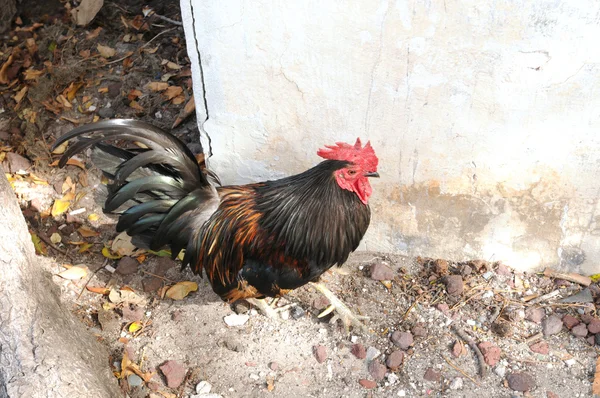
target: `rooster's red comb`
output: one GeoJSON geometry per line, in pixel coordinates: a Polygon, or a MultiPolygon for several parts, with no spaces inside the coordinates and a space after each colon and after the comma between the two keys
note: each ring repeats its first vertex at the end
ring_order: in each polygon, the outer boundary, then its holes
{"type": "Polygon", "coordinates": [[[355,145],[339,142],[331,146],[328,145],[324,148],[318,150],[317,155],[326,159],[347,161],[359,165],[364,171],[377,171],[378,159],[374,151],[369,142],[363,147],[359,138],[357,138],[355,145]]]}

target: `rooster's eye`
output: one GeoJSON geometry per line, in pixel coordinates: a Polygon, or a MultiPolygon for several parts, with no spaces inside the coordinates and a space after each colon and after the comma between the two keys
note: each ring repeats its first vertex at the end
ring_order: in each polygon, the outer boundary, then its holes
{"type": "Polygon", "coordinates": [[[348,173],[349,175],[353,175],[356,174],[356,171],[354,170],[349,170],[348,173]]]}

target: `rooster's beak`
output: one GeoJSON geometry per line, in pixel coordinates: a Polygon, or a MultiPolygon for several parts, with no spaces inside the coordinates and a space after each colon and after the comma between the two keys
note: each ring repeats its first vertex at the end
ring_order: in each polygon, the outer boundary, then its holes
{"type": "Polygon", "coordinates": [[[367,177],[372,177],[379,178],[380,176],[378,172],[368,172],[364,173],[364,176],[367,177]]]}

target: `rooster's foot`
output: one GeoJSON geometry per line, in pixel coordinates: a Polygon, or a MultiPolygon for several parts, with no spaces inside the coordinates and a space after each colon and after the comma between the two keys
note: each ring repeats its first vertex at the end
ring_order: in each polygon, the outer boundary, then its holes
{"type": "Polygon", "coordinates": [[[263,315],[271,319],[279,319],[279,313],[280,313],[290,308],[296,304],[291,304],[280,307],[275,307],[279,299],[277,298],[274,299],[270,305],[265,299],[248,298],[245,300],[258,309],[263,315]]]}
{"type": "Polygon", "coordinates": [[[368,328],[361,322],[370,318],[362,315],[357,315],[352,312],[345,303],[344,303],[330,290],[322,284],[312,282],[311,285],[324,295],[330,302],[330,306],[317,316],[320,318],[323,317],[335,310],[336,314],[331,320],[332,324],[340,318],[345,328],[346,332],[349,332],[350,325],[364,332],[368,332],[368,328]]]}

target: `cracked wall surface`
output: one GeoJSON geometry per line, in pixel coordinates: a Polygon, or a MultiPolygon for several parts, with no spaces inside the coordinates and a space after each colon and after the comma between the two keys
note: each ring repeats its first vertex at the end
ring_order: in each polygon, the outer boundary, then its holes
{"type": "Polygon", "coordinates": [[[501,261],[525,269],[551,265],[587,273],[600,272],[600,213],[598,209],[600,156],[600,47],[595,43],[600,34],[600,3],[591,0],[510,2],[435,0],[431,1],[269,2],[182,0],[190,56],[195,64],[194,83],[198,113],[206,141],[210,140],[213,155],[208,162],[225,183],[241,183],[276,178],[302,171],[318,162],[317,148],[341,140],[370,139],[379,156],[381,180],[373,182],[373,221],[361,249],[462,259],[475,257],[501,261]]]}

